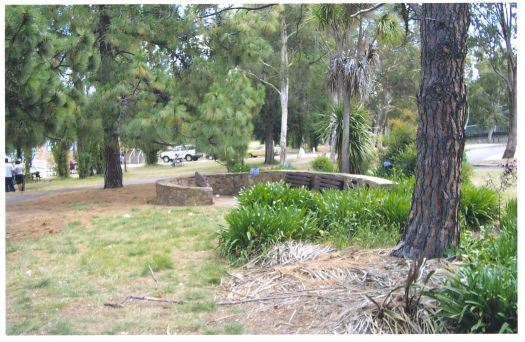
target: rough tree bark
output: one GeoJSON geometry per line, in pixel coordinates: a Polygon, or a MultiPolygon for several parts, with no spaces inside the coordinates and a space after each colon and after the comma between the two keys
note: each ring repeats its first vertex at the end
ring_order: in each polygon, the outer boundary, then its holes
{"type": "Polygon", "coordinates": [[[421,77],[418,101],[417,162],[415,184],[408,221],[402,240],[391,254],[407,258],[417,258],[422,257],[431,258],[442,257],[445,249],[459,244],[459,227],[458,218],[460,195],[460,179],[464,141],[464,125],[466,105],[466,94],[464,80],[464,65],[467,48],[467,38],[470,21],[469,12],[469,4],[456,4],[450,3],[432,4],[428,3],[422,6],[421,35],[421,77]]]}
{"type": "Polygon", "coordinates": [[[109,188],[117,188],[123,186],[122,175],[122,170],[120,162],[120,152],[118,136],[114,134],[109,134],[104,141],[104,147],[103,151],[105,164],[104,175],[104,189],[109,188]]]}
{"type": "MultiPolygon", "coordinates": [[[[106,125],[110,126],[105,129],[105,134],[103,151],[104,165],[104,189],[109,188],[117,188],[123,186],[122,174],[122,170],[120,162],[120,153],[118,127],[117,118],[106,118],[106,125]]],[[[107,63],[111,63],[113,51],[111,44],[106,41],[106,35],[109,30],[111,22],[111,17],[107,14],[105,5],[99,5],[100,20],[97,32],[98,47],[101,55],[101,64],[107,63]]],[[[104,72],[104,68],[99,73],[99,79],[100,83],[108,82],[110,75],[104,72]]]]}

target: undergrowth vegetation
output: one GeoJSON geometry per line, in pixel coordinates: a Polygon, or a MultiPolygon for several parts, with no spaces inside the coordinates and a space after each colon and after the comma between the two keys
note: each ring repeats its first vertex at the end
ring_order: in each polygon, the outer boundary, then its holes
{"type": "Polygon", "coordinates": [[[443,287],[436,289],[428,294],[440,303],[440,315],[445,323],[451,325],[460,333],[517,333],[517,326],[517,199],[513,199],[507,204],[505,213],[500,220],[500,232],[496,232],[495,228],[491,226],[481,229],[479,238],[475,238],[472,232],[463,232],[461,248],[453,251],[465,262],[445,279],[443,287]]]}
{"type": "Polygon", "coordinates": [[[314,159],[313,159],[311,163],[312,169],[316,171],[327,172],[336,172],[337,168],[336,164],[331,161],[328,157],[324,156],[319,156],[314,159]]]}
{"type": "MultiPolygon", "coordinates": [[[[321,192],[311,191],[305,188],[295,188],[283,182],[258,184],[241,192],[238,197],[240,207],[232,210],[225,218],[228,225],[221,227],[218,233],[219,252],[230,259],[233,263],[240,264],[266,251],[277,243],[289,240],[331,244],[341,248],[352,244],[367,248],[394,246],[398,242],[408,217],[414,180],[400,175],[394,186],[387,188],[361,188],[342,190],[327,189],[321,192]]],[[[517,199],[511,200],[501,215],[499,192],[486,186],[477,187],[471,184],[468,173],[463,179],[460,209],[461,247],[450,251],[462,263],[446,279],[441,287],[424,293],[436,300],[438,313],[432,320],[444,331],[479,333],[517,332],[517,199]]]]}
{"type": "MultiPolygon", "coordinates": [[[[399,239],[403,228],[407,221],[414,182],[413,178],[400,177],[394,186],[387,188],[360,188],[344,190],[327,189],[322,192],[311,191],[305,188],[295,188],[283,182],[269,183],[262,183],[243,190],[238,197],[240,207],[232,210],[226,217],[227,224],[218,231],[219,252],[237,262],[244,262],[249,258],[263,252],[273,244],[289,240],[311,241],[332,244],[340,248],[353,244],[368,248],[393,246],[399,239]]],[[[460,213],[462,225],[466,228],[472,229],[493,221],[498,215],[498,202],[496,192],[486,187],[475,187],[467,183],[462,193],[460,213]]]]}

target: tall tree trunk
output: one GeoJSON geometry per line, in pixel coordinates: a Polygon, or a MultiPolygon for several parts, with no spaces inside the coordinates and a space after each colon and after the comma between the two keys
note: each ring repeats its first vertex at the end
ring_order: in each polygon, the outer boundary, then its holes
{"type": "Polygon", "coordinates": [[[23,148],[23,151],[25,160],[25,167],[24,165],[25,170],[25,174],[27,175],[31,174],[30,173],[33,158],[34,157],[32,153],[32,148],[26,146],[26,147],[23,148]]]}
{"type": "Polygon", "coordinates": [[[77,167],[79,179],[84,179],[89,177],[91,173],[89,173],[91,165],[91,153],[88,152],[87,147],[86,139],[83,134],[77,133],[77,167]]]}
{"type": "Polygon", "coordinates": [[[55,143],[52,148],[52,153],[56,167],[56,172],[59,177],[69,177],[69,151],[71,144],[71,142],[64,139],[56,142],[55,143]]]}
{"type": "Polygon", "coordinates": [[[506,51],[505,50],[507,69],[507,75],[506,79],[509,103],[509,129],[507,145],[502,158],[513,158],[515,154],[517,145],[517,59],[514,53],[511,40],[513,27],[516,24],[512,4],[507,4],[500,3],[495,4],[497,11],[501,28],[501,32],[504,38],[506,51]]]}
{"type": "Polygon", "coordinates": [[[106,138],[104,141],[104,146],[103,151],[105,164],[104,175],[104,189],[111,188],[117,188],[123,186],[122,177],[122,170],[120,162],[120,152],[118,136],[110,133],[108,133],[106,138]]]}
{"type": "Polygon", "coordinates": [[[345,173],[349,173],[350,169],[349,154],[349,143],[350,129],[349,125],[350,117],[350,99],[349,95],[347,91],[343,91],[343,125],[341,153],[340,154],[341,157],[339,162],[340,166],[340,172],[345,173]]]}
{"type": "Polygon", "coordinates": [[[503,158],[513,158],[515,154],[517,145],[517,100],[516,96],[517,86],[517,73],[515,65],[514,68],[509,68],[509,73],[508,71],[510,88],[508,89],[509,105],[509,128],[508,139],[505,151],[504,150],[503,158]]]}
{"type": "Polygon", "coordinates": [[[494,126],[490,127],[489,131],[488,132],[487,141],[488,143],[492,143],[493,141],[493,134],[496,128],[495,124],[494,126]]]}
{"type": "Polygon", "coordinates": [[[274,163],[274,149],[273,128],[274,130],[273,123],[273,116],[271,110],[266,110],[265,113],[265,150],[265,159],[264,164],[270,165],[274,163]]]}
{"type": "Polygon", "coordinates": [[[287,34],[285,16],[285,12],[283,11],[280,18],[281,51],[281,61],[280,76],[281,80],[280,89],[280,99],[282,115],[281,119],[280,152],[280,164],[283,165],[287,162],[287,129],[288,107],[289,78],[289,66],[287,44],[287,34]]]}
{"type": "MultiPolygon", "coordinates": [[[[122,177],[122,171],[120,163],[119,135],[118,132],[118,117],[113,117],[113,113],[106,118],[105,125],[108,125],[105,129],[106,132],[103,145],[104,173],[104,188],[117,188],[123,186],[122,177]]],[[[98,5],[100,17],[99,24],[97,29],[98,45],[101,57],[101,66],[98,72],[98,81],[103,84],[110,82],[111,74],[107,72],[110,66],[113,62],[113,49],[110,42],[107,41],[107,34],[110,28],[111,22],[111,18],[106,11],[107,7],[104,5],[98,5]]]]}
{"type": "Polygon", "coordinates": [[[424,3],[421,26],[421,79],[418,97],[418,108],[419,114],[417,136],[417,162],[415,184],[408,221],[402,240],[391,254],[408,258],[417,258],[422,257],[431,258],[442,257],[445,249],[459,244],[459,226],[458,217],[460,197],[460,178],[464,145],[464,126],[466,103],[466,96],[464,80],[464,64],[467,48],[467,39],[469,23],[469,4],[442,3],[438,4],[424,3]]]}

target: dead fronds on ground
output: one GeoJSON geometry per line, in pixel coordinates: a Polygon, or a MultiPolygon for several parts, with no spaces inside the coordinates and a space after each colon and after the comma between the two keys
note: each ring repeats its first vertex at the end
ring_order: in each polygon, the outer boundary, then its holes
{"type": "Polygon", "coordinates": [[[448,266],[445,260],[409,261],[389,256],[390,250],[380,249],[359,251],[355,249],[336,251],[331,247],[299,243],[287,243],[273,248],[266,254],[253,260],[222,281],[218,301],[220,305],[240,305],[246,313],[242,323],[255,333],[274,334],[334,334],[357,333],[365,334],[378,333],[436,333],[436,323],[430,319],[436,309],[434,303],[420,297],[421,286],[431,286],[444,275],[440,271],[448,266]]]}

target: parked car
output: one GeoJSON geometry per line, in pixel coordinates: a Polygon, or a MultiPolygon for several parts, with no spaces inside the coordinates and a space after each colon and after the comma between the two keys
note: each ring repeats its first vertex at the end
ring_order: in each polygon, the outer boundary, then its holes
{"type": "Polygon", "coordinates": [[[176,158],[183,158],[187,161],[196,161],[204,155],[201,153],[197,153],[194,145],[179,145],[167,150],[160,153],[160,157],[163,161],[167,163],[172,161],[176,158]]]}
{"type": "MultiPolygon", "coordinates": [[[[265,156],[265,145],[252,145],[254,146],[249,146],[247,153],[250,158],[265,156]]],[[[279,156],[280,152],[280,148],[277,144],[274,147],[274,154],[279,156]]]]}
{"type": "Polygon", "coordinates": [[[249,147],[247,152],[249,157],[251,158],[260,157],[265,155],[265,145],[258,145],[249,147]]]}

